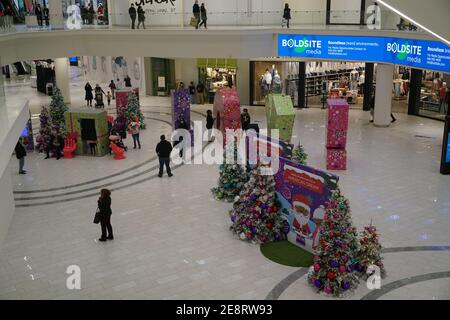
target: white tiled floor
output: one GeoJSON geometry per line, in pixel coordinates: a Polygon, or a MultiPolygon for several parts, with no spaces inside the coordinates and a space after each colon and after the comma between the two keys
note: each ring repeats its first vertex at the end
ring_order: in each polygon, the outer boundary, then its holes
{"type": "MultiPolygon", "coordinates": [[[[237,240],[229,230],[228,211],[232,205],[213,200],[209,191],[216,183],[218,171],[215,166],[186,165],[176,169],[174,178],[153,179],[155,161],[147,161],[155,156],[153,150],[160,134],[170,132],[170,126],[152,119],[142,138],[144,148],[140,151],[130,150],[125,161],[115,162],[108,157],[102,158],[77,157],[70,161],[44,160],[42,155],[33,154],[27,157],[28,176],[16,176],[16,160],[12,159],[10,164],[15,190],[45,189],[86,182],[86,185],[38,194],[16,196],[44,196],[46,199],[17,201],[18,205],[54,201],[58,203],[31,207],[17,208],[5,243],[0,252],[0,299],[264,299],[274,286],[297,269],[278,265],[267,260],[259,251],[259,247],[237,240]],[[92,223],[98,188],[105,183],[121,188],[113,192],[113,223],[116,238],[113,242],[97,243],[100,228],[92,223]],[[66,287],[66,267],[74,264],[80,266],[82,273],[82,291],[69,291],[66,287]],[[125,173],[119,173],[142,162],[143,166],[125,173]],[[87,198],[64,202],[58,201],[80,196],[87,198]],[[88,182],[106,176],[101,182],[88,182]],[[115,177],[107,178],[110,173],[117,173],[115,177]]],[[[348,155],[348,172],[339,172],[341,188],[350,201],[355,225],[359,228],[372,221],[380,231],[382,244],[387,247],[450,245],[450,179],[438,173],[444,123],[400,114],[396,123],[389,128],[376,128],[369,124],[369,114],[358,110],[351,110],[348,155]]],[[[450,270],[450,252],[385,253],[388,276],[386,283],[416,275],[450,270]]],[[[302,141],[309,156],[309,164],[324,170],[325,111],[318,109],[297,110],[294,142],[302,141]]],[[[450,299],[448,280],[411,285],[416,297],[450,299]]],[[[280,299],[320,299],[301,278],[294,283],[281,295],[280,299]]],[[[169,98],[143,98],[145,112],[170,112],[169,98]]],[[[30,89],[7,86],[7,95],[36,96],[30,89]]],[[[388,293],[384,298],[409,298],[411,293],[408,286],[388,293]]],[[[265,127],[264,108],[250,108],[252,119],[265,127]]],[[[359,299],[369,292],[362,286],[350,299],[359,299]]],[[[154,113],[150,116],[167,122],[170,116],[154,113]]],[[[194,106],[192,110],[204,113],[209,106],[194,106]]],[[[193,120],[204,118],[192,113],[193,120]]]]}

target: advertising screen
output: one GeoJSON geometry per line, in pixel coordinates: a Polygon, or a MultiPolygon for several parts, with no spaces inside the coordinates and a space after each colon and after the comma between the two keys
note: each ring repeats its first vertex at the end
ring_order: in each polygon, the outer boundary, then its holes
{"type": "Polygon", "coordinates": [[[278,56],[283,57],[300,57],[314,59],[327,59],[357,61],[365,61],[386,63],[409,66],[415,68],[427,69],[446,72],[450,72],[450,47],[438,41],[432,41],[408,39],[381,37],[341,36],[297,35],[280,34],[278,37],[278,56]]]}

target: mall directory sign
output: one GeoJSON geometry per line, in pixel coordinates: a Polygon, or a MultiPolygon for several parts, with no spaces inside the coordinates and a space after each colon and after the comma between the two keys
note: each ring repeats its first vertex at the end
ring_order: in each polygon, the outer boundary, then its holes
{"type": "Polygon", "coordinates": [[[330,59],[346,61],[365,61],[394,64],[408,66],[414,68],[426,69],[440,71],[450,73],[450,47],[443,43],[436,41],[383,37],[339,36],[305,35],[278,34],[278,56],[283,57],[300,57],[310,59],[330,59]]]}
{"type": "Polygon", "coordinates": [[[450,116],[446,116],[446,122],[444,131],[443,146],[442,152],[441,167],[441,174],[450,174],[450,116]]]}

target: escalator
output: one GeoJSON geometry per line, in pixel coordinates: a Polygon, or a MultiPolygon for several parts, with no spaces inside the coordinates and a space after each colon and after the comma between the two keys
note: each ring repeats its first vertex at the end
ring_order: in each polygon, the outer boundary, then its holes
{"type": "Polygon", "coordinates": [[[13,13],[14,23],[25,23],[25,16],[23,12],[20,12],[16,4],[13,0],[0,0],[0,2],[1,6],[5,9],[9,7],[10,8],[11,8],[13,13]]]}

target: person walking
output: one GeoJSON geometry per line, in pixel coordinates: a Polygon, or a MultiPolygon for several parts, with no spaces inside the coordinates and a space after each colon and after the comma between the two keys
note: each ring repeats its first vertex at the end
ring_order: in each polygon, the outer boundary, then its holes
{"type": "Polygon", "coordinates": [[[137,11],[138,16],[138,20],[137,29],[139,29],[139,26],[142,24],[143,29],[145,29],[145,11],[143,9],[141,5],[139,5],[137,11]]]}
{"type": "Polygon", "coordinates": [[[19,174],[22,175],[26,174],[27,172],[24,170],[25,158],[27,154],[25,147],[22,144],[19,139],[16,145],[15,149],[16,157],[19,161],[19,174]]]}
{"type": "Polygon", "coordinates": [[[100,198],[98,200],[98,211],[100,214],[100,219],[101,229],[102,233],[99,241],[104,242],[108,240],[114,240],[113,229],[111,223],[111,217],[112,213],[111,204],[111,192],[107,189],[102,189],[100,194],[100,198]]]}
{"type": "Polygon", "coordinates": [[[205,27],[206,30],[207,28],[207,11],[205,6],[203,2],[201,5],[200,12],[201,18],[201,22],[198,27],[199,29],[203,24],[205,27]]]}
{"type": "Polygon", "coordinates": [[[37,19],[38,25],[39,26],[43,26],[42,10],[40,4],[38,3],[35,8],[35,14],[37,19]]]}
{"type": "Polygon", "coordinates": [[[115,84],[114,80],[111,80],[110,84],[109,85],[110,91],[111,89],[112,99],[115,100],[115,92],[117,88],[116,84],[115,84]]]}
{"type": "Polygon", "coordinates": [[[131,4],[130,8],[129,9],[129,14],[131,21],[131,28],[134,29],[135,29],[135,24],[137,12],[136,11],[136,7],[135,9],[134,4],[131,4]]]}
{"type": "Polygon", "coordinates": [[[49,20],[50,20],[49,14],[49,10],[47,6],[45,4],[42,11],[43,19],[45,22],[45,24],[48,28],[49,24],[49,20]]]}
{"type": "Polygon", "coordinates": [[[198,98],[197,100],[198,104],[205,104],[205,100],[204,95],[205,86],[200,82],[197,86],[197,94],[198,98]]]}
{"type": "Polygon", "coordinates": [[[247,131],[251,121],[251,118],[248,112],[248,109],[244,108],[246,109],[243,109],[243,113],[241,115],[241,119],[242,129],[245,131],[247,131]]]}
{"type": "Polygon", "coordinates": [[[196,89],[195,85],[193,81],[191,81],[189,88],[190,96],[190,100],[191,104],[195,104],[195,101],[196,89]]]}
{"type": "MultiPolygon", "coordinates": [[[[287,3],[286,2],[283,14],[283,19],[285,20],[287,28],[290,28],[291,13],[291,9],[289,8],[289,4],[287,3]]],[[[284,28],[284,24],[283,22],[283,26],[284,28]]]]}
{"type": "Polygon", "coordinates": [[[211,142],[213,137],[213,133],[214,119],[211,110],[207,110],[206,124],[206,128],[208,132],[209,141],[211,142]]]}
{"type": "Polygon", "coordinates": [[[111,100],[112,96],[110,91],[108,91],[106,95],[108,106],[109,107],[111,103],[111,100]]]}
{"type": "Polygon", "coordinates": [[[132,87],[131,79],[128,74],[124,79],[125,87],[132,87]]]}
{"type": "Polygon", "coordinates": [[[193,13],[194,17],[196,20],[196,27],[194,28],[198,29],[199,28],[200,18],[200,6],[198,4],[198,0],[195,0],[195,2],[193,6],[193,13]]]}
{"type": "Polygon", "coordinates": [[[95,97],[96,103],[95,107],[98,108],[104,108],[103,97],[103,95],[106,95],[102,88],[101,88],[99,84],[96,84],[95,91],[95,97]]]}
{"type": "Polygon", "coordinates": [[[141,150],[140,135],[140,124],[137,122],[134,121],[130,123],[129,127],[129,131],[132,135],[133,140],[134,144],[134,149],[136,149],[138,143],[139,150],[140,148],[141,150]]]}
{"type": "Polygon", "coordinates": [[[89,82],[87,82],[85,86],[85,100],[87,101],[87,105],[88,107],[92,107],[93,93],[93,89],[89,82]]]}
{"type": "Polygon", "coordinates": [[[170,155],[173,149],[173,148],[170,142],[166,140],[165,135],[161,135],[160,140],[156,148],[156,152],[159,158],[159,172],[158,177],[162,177],[163,176],[164,166],[166,167],[167,173],[170,178],[174,175],[171,173],[170,162],[170,155]]]}

